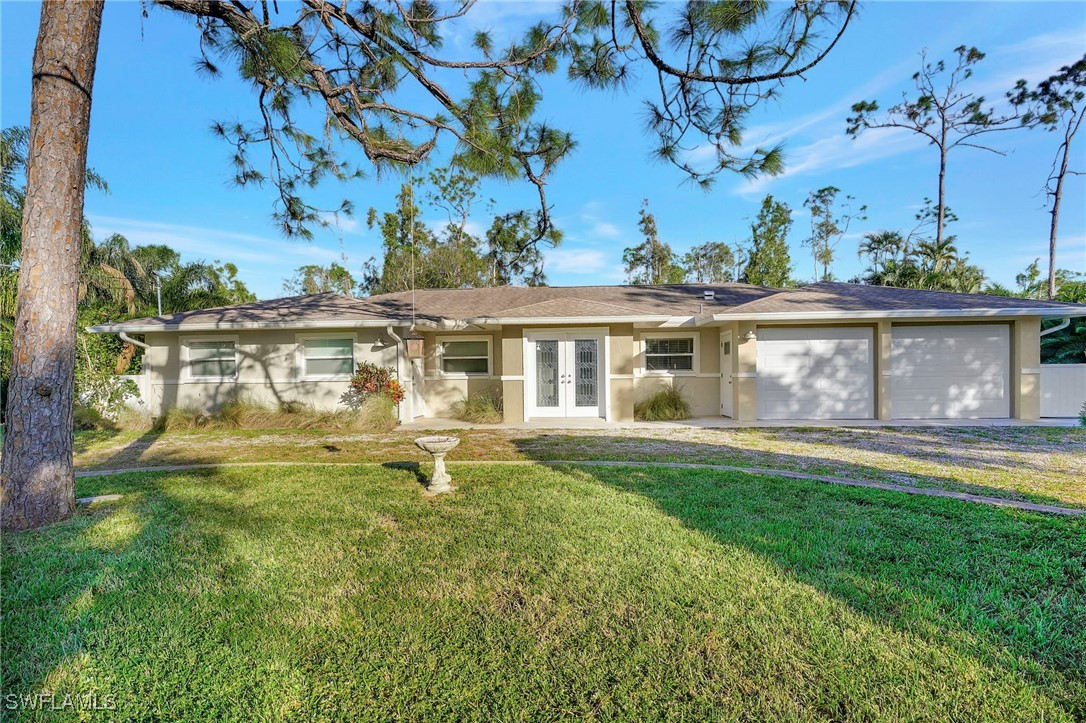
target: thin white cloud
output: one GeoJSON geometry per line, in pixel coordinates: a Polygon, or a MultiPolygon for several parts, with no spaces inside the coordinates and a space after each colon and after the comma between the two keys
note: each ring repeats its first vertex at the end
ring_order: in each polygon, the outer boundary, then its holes
{"type": "Polygon", "coordinates": [[[604,218],[604,205],[597,201],[588,201],[582,205],[574,223],[582,228],[576,238],[584,238],[590,240],[594,238],[601,239],[613,239],[621,236],[622,232],[618,225],[604,218]]]}
{"type": "MultiPolygon", "coordinates": [[[[824,108],[795,118],[752,127],[745,135],[749,141],[744,150],[773,145],[790,138],[807,137],[809,142],[785,148],[785,172],[776,178],[764,177],[736,184],[732,192],[737,195],[748,196],[762,193],[776,181],[793,176],[808,175],[858,166],[923,149],[928,143],[921,137],[903,130],[882,130],[864,133],[854,140],[844,134],[844,120],[855,100],[880,96],[891,87],[908,88],[907,74],[918,66],[919,58],[911,57],[879,73],[876,77],[824,108]]],[[[970,88],[974,94],[988,97],[994,105],[1005,105],[1004,95],[1020,77],[1033,83],[1050,75],[1081,52],[1083,28],[1038,35],[1010,45],[1000,46],[989,52],[970,88]]],[[[713,149],[709,147],[696,150],[711,158],[713,149]]],[[[930,51],[927,56],[932,60],[942,56],[930,51]]],[[[942,55],[950,57],[952,49],[942,55]]]]}
{"type": "Polygon", "coordinates": [[[357,233],[361,227],[361,223],[358,218],[340,213],[325,213],[321,215],[321,219],[335,229],[343,233],[350,234],[357,233]]]}
{"type": "MultiPolygon", "coordinates": [[[[464,232],[468,235],[477,238],[482,239],[485,235],[487,228],[482,223],[468,218],[464,225],[464,232]]],[[[449,218],[423,221],[424,223],[434,234],[441,235],[449,225],[449,218]]]]}
{"type": "Polygon", "coordinates": [[[602,251],[591,249],[558,248],[544,251],[546,270],[559,273],[578,274],[596,274],[614,267],[614,264],[608,262],[606,255],[602,251]]]}
{"type": "Polygon", "coordinates": [[[1000,46],[994,50],[1000,55],[1023,54],[1032,55],[1039,51],[1044,52],[1057,52],[1067,56],[1070,60],[1074,60],[1082,51],[1083,41],[1083,30],[1081,26],[1076,28],[1069,28],[1065,30],[1039,34],[1014,43],[1000,46]]]}
{"type": "Polygon", "coordinates": [[[340,259],[340,252],[305,241],[287,241],[225,230],[116,217],[90,215],[89,219],[97,237],[120,232],[134,245],[165,244],[187,256],[215,260],[268,264],[278,262],[325,262],[340,259]]]}
{"type": "Polygon", "coordinates": [[[808,144],[797,147],[787,153],[785,172],[777,177],[764,176],[743,183],[734,189],[735,195],[746,196],[761,194],[776,181],[795,176],[811,175],[816,173],[858,166],[904,153],[923,150],[928,144],[923,137],[901,130],[889,130],[878,133],[866,133],[855,139],[842,133],[827,136],[808,144]]]}
{"type": "Polygon", "coordinates": [[[607,222],[598,222],[592,227],[591,232],[592,235],[608,238],[615,238],[619,236],[621,232],[614,224],[607,222]]]}

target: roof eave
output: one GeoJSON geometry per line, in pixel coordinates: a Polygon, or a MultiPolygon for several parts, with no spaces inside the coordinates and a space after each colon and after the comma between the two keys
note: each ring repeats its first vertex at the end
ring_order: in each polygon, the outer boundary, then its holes
{"type": "Polygon", "coordinates": [[[616,315],[609,316],[540,317],[477,317],[461,320],[463,324],[470,325],[548,325],[555,325],[615,323],[665,323],[684,324],[694,317],[677,317],[670,315],[616,315]]]}
{"type": "Polygon", "coordinates": [[[87,328],[90,333],[150,333],[178,331],[183,332],[191,331],[195,332],[214,331],[274,329],[329,329],[352,328],[380,328],[390,325],[400,325],[411,324],[409,319],[390,318],[384,319],[349,320],[295,321],[283,322],[257,322],[173,323],[143,324],[133,325],[125,323],[95,325],[87,328]]]}
{"type": "Polygon", "coordinates": [[[986,309],[914,309],[788,312],[721,313],[713,315],[713,321],[764,321],[797,320],[824,320],[892,318],[986,317],[1011,317],[1026,316],[1053,317],[1082,316],[1086,315],[1086,308],[1076,307],[1025,307],[1020,308],[986,309]]]}

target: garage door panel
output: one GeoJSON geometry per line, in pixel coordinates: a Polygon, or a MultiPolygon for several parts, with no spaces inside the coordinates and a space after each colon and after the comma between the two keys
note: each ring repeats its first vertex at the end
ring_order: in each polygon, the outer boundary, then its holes
{"type": "Polygon", "coordinates": [[[873,417],[873,335],[871,329],[860,327],[795,327],[758,330],[758,395],[759,417],[763,419],[860,419],[873,417]]]}
{"type": "Polygon", "coordinates": [[[945,326],[895,327],[892,333],[891,356],[891,405],[894,418],[1004,418],[1010,416],[1009,371],[1010,337],[1008,325],[947,325],[945,326]]]}

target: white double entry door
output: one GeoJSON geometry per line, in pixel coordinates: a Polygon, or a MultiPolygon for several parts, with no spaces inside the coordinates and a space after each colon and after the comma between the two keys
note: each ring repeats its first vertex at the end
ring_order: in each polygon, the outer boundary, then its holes
{"type": "Polygon", "coordinates": [[[531,331],[526,333],[525,378],[526,409],[528,417],[605,417],[606,378],[605,373],[605,335],[602,330],[560,331],[531,331]]]}

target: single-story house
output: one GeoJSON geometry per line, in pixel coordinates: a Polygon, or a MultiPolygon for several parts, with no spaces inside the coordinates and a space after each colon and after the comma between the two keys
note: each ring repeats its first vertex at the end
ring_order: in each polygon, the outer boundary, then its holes
{"type": "Polygon", "coordinates": [[[156,416],[176,405],[212,409],[237,395],[271,404],[293,401],[331,409],[340,404],[354,365],[365,360],[394,368],[406,390],[400,420],[447,416],[452,403],[486,389],[502,394],[507,423],[550,417],[594,417],[616,421],[633,420],[635,402],[668,384],[682,387],[697,416],[721,416],[744,420],[1039,418],[1041,319],[1086,315],[1086,305],[836,283],[818,283],[796,289],[775,289],[743,284],[552,287],[418,290],[356,299],[329,293],[271,300],[94,326],[92,332],[142,335],[144,401],[156,416]],[[405,337],[422,338],[422,348],[409,355],[405,337]]]}

